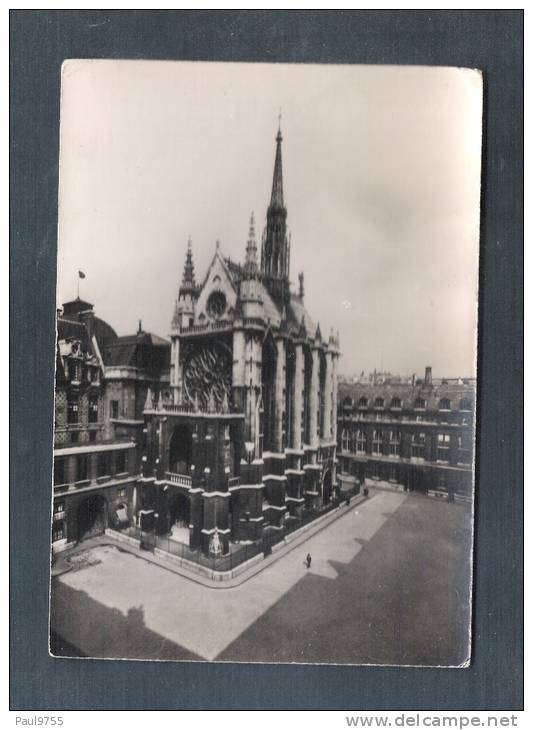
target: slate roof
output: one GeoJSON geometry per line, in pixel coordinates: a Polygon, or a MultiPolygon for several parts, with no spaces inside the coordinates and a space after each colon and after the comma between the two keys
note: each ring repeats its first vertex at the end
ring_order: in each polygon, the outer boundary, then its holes
{"type": "Polygon", "coordinates": [[[162,370],[168,369],[170,365],[170,342],[152,333],[143,332],[137,334],[118,337],[105,345],[102,350],[102,357],[106,366],[129,366],[143,369],[150,373],[155,374],[162,370]]]}
{"type": "MultiPolygon", "coordinates": [[[[392,398],[396,397],[401,399],[403,408],[407,410],[414,407],[414,403],[417,398],[424,398],[427,403],[427,410],[437,410],[440,399],[445,398],[450,400],[452,410],[458,410],[461,399],[470,400],[473,408],[476,393],[474,384],[439,383],[428,385],[418,381],[415,385],[403,383],[388,383],[375,385],[366,383],[356,384],[338,383],[338,399],[340,404],[344,404],[346,398],[350,398],[356,408],[360,398],[364,397],[368,399],[368,405],[371,409],[376,398],[384,398],[384,408],[389,408],[392,398]]],[[[349,407],[349,403],[345,404],[349,407]]]]}

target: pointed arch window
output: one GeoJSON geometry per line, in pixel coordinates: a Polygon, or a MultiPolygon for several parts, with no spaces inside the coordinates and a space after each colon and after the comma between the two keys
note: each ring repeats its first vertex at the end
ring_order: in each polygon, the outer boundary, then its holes
{"type": "Polygon", "coordinates": [[[384,399],[381,397],[377,397],[374,401],[374,407],[377,409],[383,409],[384,407],[384,399]]]}

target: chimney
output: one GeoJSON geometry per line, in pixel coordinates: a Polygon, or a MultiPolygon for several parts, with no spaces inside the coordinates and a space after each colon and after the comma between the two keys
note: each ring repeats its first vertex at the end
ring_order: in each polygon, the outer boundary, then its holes
{"type": "Polygon", "coordinates": [[[301,272],[298,274],[299,282],[299,296],[302,300],[304,297],[304,274],[305,273],[301,272]]]}
{"type": "Polygon", "coordinates": [[[432,385],[432,367],[427,365],[425,369],[425,374],[424,383],[427,387],[432,385]]]}

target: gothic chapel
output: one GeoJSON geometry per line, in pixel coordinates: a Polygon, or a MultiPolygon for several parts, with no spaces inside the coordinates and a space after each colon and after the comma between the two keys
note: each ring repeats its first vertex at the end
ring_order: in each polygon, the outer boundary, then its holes
{"type": "Polygon", "coordinates": [[[290,237],[287,231],[287,210],[284,203],[282,165],[282,130],[277,131],[273,182],[259,258],[252,213],[243,265],[225,258],[218,244],[202,283],[196,282],[191,241],[187,249],[184,271],[171,324],[170,398],[159,397],[157,404],[149,390],[144,411],[145,426],[142,465],[142,506],[145,514],[154,513],[156,534],[173,534],[195,549],[229,551],[231,542],[253,541],[319,511],[331,501],[337,488],[336,466],[337,376],[339,342],[333,331],[327,339],[305,309],[303,272],[299,274],[299,288],[295,294],[290,287],[290,237]]]}

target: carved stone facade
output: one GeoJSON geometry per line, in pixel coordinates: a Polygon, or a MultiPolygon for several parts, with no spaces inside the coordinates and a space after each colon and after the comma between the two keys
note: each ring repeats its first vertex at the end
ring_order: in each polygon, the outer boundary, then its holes
{"type": "Polygon", "coordinates": [[[170,342],[143,331],[140,322],[137,334],[119,337],[111,326],[96,316],[92,304],[78,298],[64,304],[57,317],[56,388],[55,406],[52,546],[54,553],[65,549],[86,538],[101,534],[108,528],[122,528],[135,522],[138,510],[137,490],[140,467],[139,446],[142,440],[144,424],[143,412],[147,391],[153,393],[155,398],[170,401],[169,380],[170,342]]]}
{"type": "Polygon", "coordinates": [[[293,292],[290,285],[290,238],[286,228],[287,211],[284,205],[281,150],[282,136],[278,131],[271,200],[267,212],[259,265],[253,213],[251,220],[243,265],[225,258],[218,244],[201,286],[196,284],[191,241],[187,250],[185,268],[171,324],[170,404],[148,395],[144,411],[145,435],[143,462],[144,508],[156,512],[156,532],[169,534],[176,523],[187,528],[190,547],[201,545],[208,553],[214,537],[223,554],[232,541],[258,540],[266,531],[282,529],[287,520],[299,521],[305,513],[317,511],[331,500],[337,487],[336,454],[338,336],[323,337],[319,326],[311,318],[304,305],[303,273],[299,275],[299,291],[293,292]]]}

